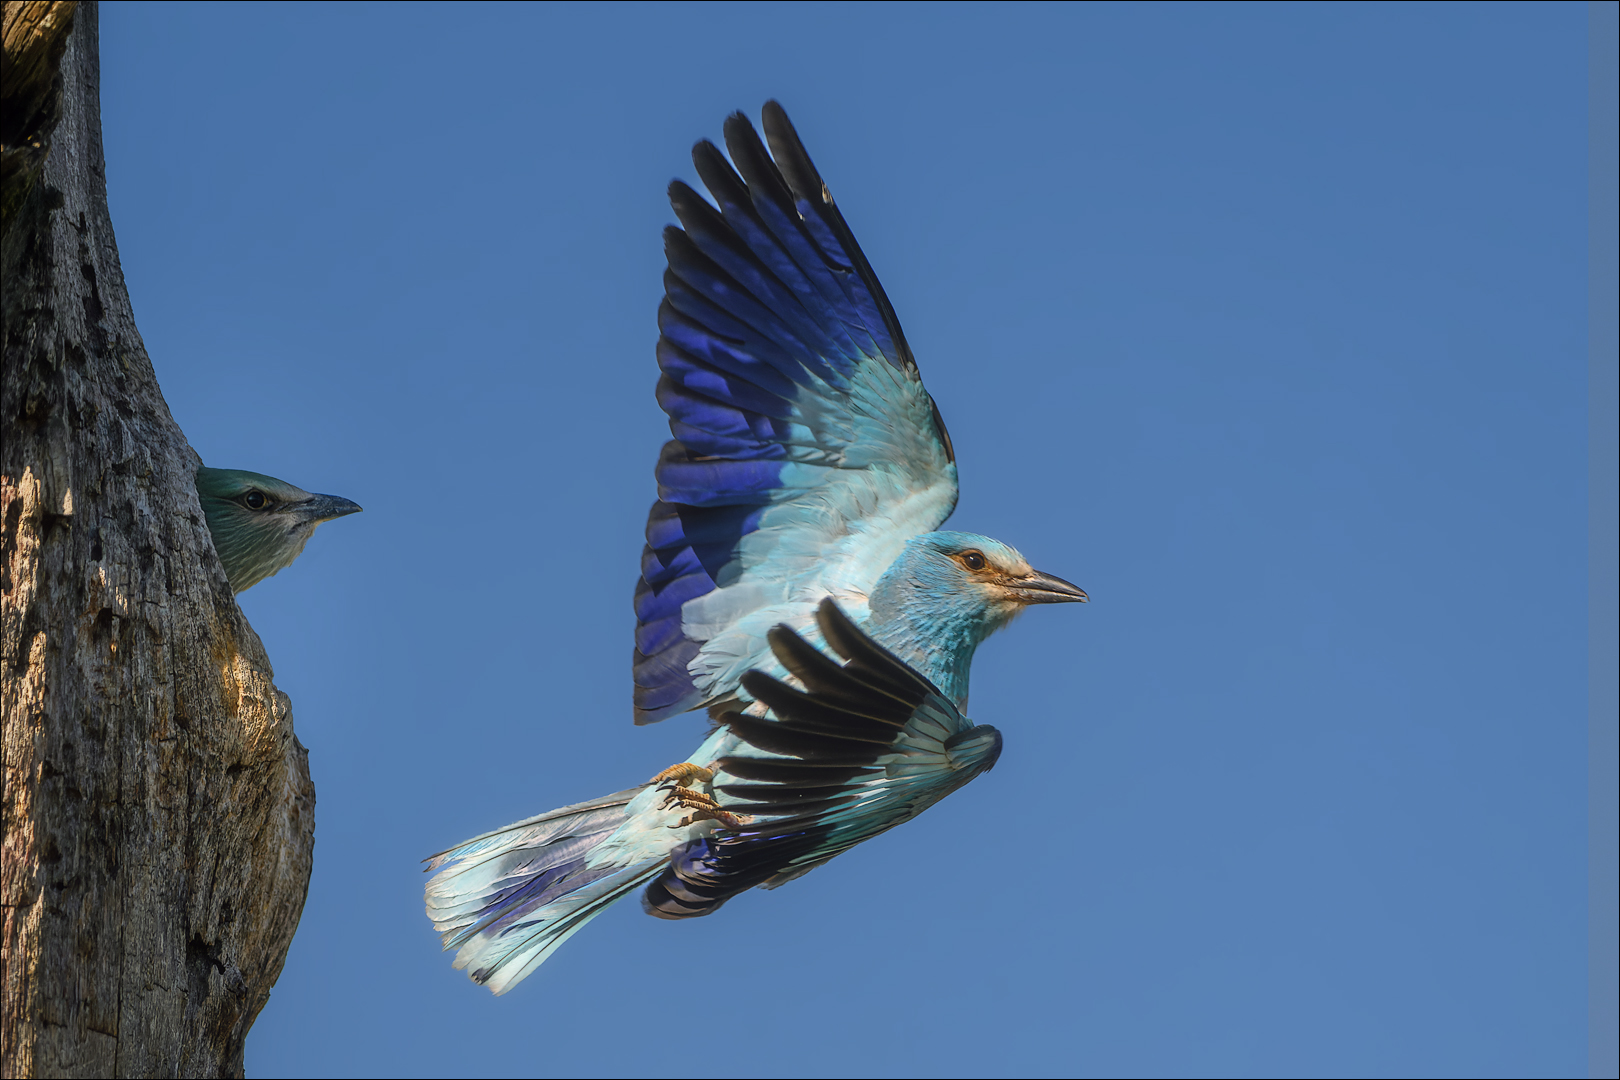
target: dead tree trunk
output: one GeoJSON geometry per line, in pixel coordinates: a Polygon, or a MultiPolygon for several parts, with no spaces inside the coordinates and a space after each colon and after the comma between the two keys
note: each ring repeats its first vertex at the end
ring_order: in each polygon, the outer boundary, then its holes
{"type": "Polygon", "coordinates": [[[4,35],[3,357],[0,468],[3,717],[0,892],[4,977],[0,992],[0,1070],[6,1076],[241,1076],[245,1036],[281,970],[307,891],[312,861],[314,791],[285,696],[276,689],[263,646],[235,603],[211,543],[192,483],[197,458],[170,415],[133,319],[108,212],[100,125],[97,11],[94,4],[7,2],[4,35]]]}

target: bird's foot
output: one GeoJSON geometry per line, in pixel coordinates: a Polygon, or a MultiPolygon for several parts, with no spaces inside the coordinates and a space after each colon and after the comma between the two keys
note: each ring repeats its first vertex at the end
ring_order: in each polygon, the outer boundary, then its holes
{"type": "Polygon", "coordinates": [[[720,804],[711,796],[686,787],[676,786],[669,789],[662,805],[665,810],[677,807],[688,809],[715,810],[720,809],[720,804]]]}
{"type": "Polygon", "coordinates": [[[678,823],[669,828],[682,828],[706,820],[714,820],[729,829],[740,829],[754,819],[749,815],[741,815],[722,810],[701,809],[685,816],[678,823]]]}
{"type": "Polygon", "coordinates": [[[671,766],[663,770],[649,781],[650,784],[663,785],[672,782],[676,787],[689,788],[694,781],[707,784],[712,781],[714,774],[713,770],[687,762],[683,762],[671,766]]]}
{"type": "Polygon", "coordinates": [[[663,805],[666,810],[677,807],[693,810],[694,813],[683,816],[681,820],[669,828],[683,828],[704,820],[713,820],[727,828],[736,829],[753,821],[751,816],[735,814],[725,810],[714,798],[686,787],[676,786],[669,790],[663,805]]]}

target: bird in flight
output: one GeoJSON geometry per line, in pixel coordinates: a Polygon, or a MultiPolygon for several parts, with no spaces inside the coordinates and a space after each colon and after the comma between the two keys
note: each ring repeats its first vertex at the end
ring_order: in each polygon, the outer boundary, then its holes
{"type": "Polygon", "coordinates": [[[240,593],[290,565],[301,553],[319,523],[362,511],[358,504],[338,496],[311,493],[279,479],[255,472],[201,467],[196,472],[195,483],[208,528],[234,594],[240,593]]]}
{"type": "Polygon", "coordinates": [[[955,452],[888,299],[780,104],[763,107],[764,141],[741,112],[724,124],[728,159],[707,139],[694,147],[693,162],[715,205],[678,180],[668,190],[680,226],[665,229],[665,297],[659,309],[658,394],[673,436],[660,453],[635,604],[634,715],[640,725],[705,708],[715,725],[693,755],[640,785],[479,836],[428,860],[427,914],[472,980],[504,994],[606,906],[640,889],[646,912],[669,920],[707,915],[742,890],[783,885],[871,836],[905,822],[993,765],[1003,745],[998,731],[965,718],[969,670],[977,645],[1030,605],[1087,600],[1081,588],[1032,568],[1015,549],[982,535],[939,530],[958,502],[955,452]]]}

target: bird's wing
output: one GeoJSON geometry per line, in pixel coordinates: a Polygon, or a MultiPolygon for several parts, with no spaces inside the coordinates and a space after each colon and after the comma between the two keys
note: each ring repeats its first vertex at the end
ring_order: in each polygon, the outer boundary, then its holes
{"type": "Polygon", "coordinates": [[[771,661],[765,634],[775,624],[812,628],[816,603],[832,594],[860,613],[868,591],[912,536],[935,529],[949,516],[957,500],[957,473],[946,429],[922,382],[893,310],[782,108],[770,101],[762,115],[770,154],[745,116],[735,113],[724,126],[731,163],[707,140],[694,147],[694,162],[719,211],[680,181],[671,185],[670,199],[683,228],[666,229],[666,297],[659,309],[659,399],[673,431],[655,470],[660,494],[649,515],[640,583],[636,592],[635,717],[646,724],[734,695],[744,672],[771,661]]]}
{"type": "Polygon", "coordinates": [[[829,598],[816,611],[823,637],[848,662],[841,666],[785,626],[771,631],[771,645],[779,661],[805,687],[802,691],[756,671],[743,677],[746,690],[770,709],[773,719],[732,712],[722,718],[742,744],[717,763],[712,788],[726,813],[752,817],[677,848],[664,872],[648,886],[644,902],[649,913],[670,919],[706,915],[732,896],[758,885],[773,887],[802,874],[860,842],[909,819],[995,764],[1003,741],[994,727],[973,725],[934,686],[863,633],[829,598]]]}

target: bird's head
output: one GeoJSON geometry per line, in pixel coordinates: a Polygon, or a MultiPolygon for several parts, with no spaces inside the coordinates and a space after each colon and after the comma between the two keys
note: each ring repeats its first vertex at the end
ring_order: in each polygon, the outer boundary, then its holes
{"type": "Polygon", "coordinates": [[[1087,602],[1087,593],[1065,580],[1034,569],[1016,549],[986,536],[962,532],[940,531],[915,536],[872,592],[872,612],[878,618],[903,611],[909,622],[931,621],[943,637],[960,637],[974,646],[1032,604],[1087,602]]]}
{"type": "Polygon", "coordinates": [[[196,473],[196,485],[209,530],[233,591],[239,593],[293,563],[319,523],[361,511],[360,505],[338,496],[311,493],[279,479],[255,472],[201,467],[196,473]]]}

